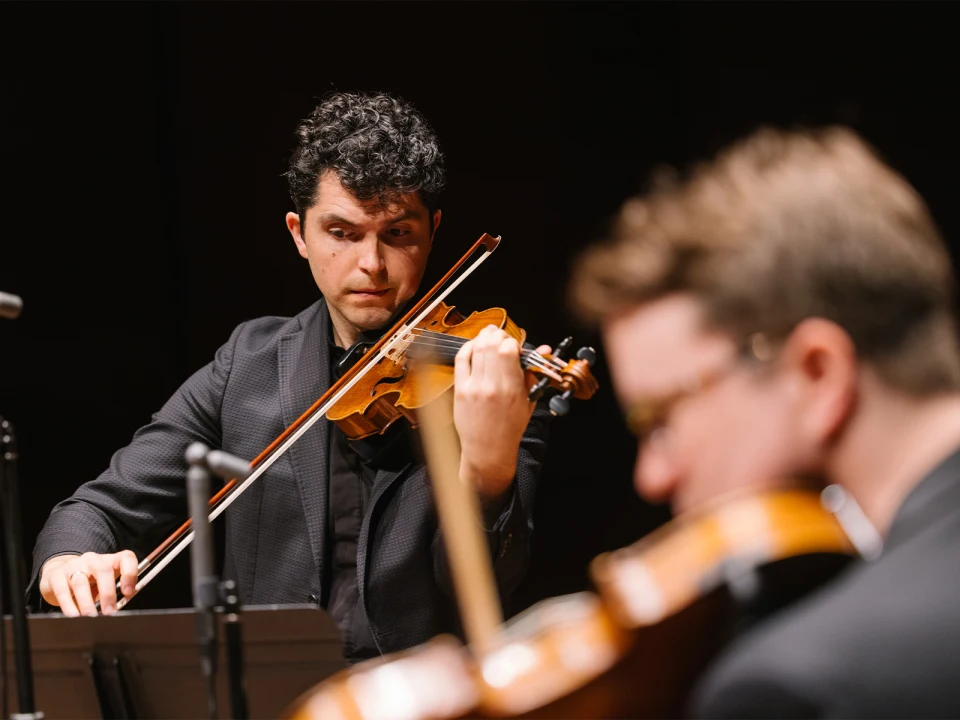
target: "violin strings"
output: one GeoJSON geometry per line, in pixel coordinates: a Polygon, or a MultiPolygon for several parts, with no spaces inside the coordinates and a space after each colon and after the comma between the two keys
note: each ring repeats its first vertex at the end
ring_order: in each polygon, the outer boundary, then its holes
{"type": "MultiPolygon", "coordinates": [[[[451,336],[433,331],[414,328],[408,331],[413,338],[410,343],[423,347],[458,349],[470,339],[456,336],[451,336]],[[425,338],[426,342],[416,341],[417,337],[425,338]]],[[[521,348],[521,359],[527,361],[529,365],[545,369],[561,370],[566,366],[562,362],[553,358],[549,359],[541,355],[535,350],[529,350],[521,348]]]]}
{"type": "MultiPolygon", "coordinates": [[[[430,347],[436,350],[444,348],[448,351],[440,356],[444,359],[449,360],[454,359],[456,353],[469,339],[418,328],[412,328],[407,331],[411,338],[410,343],[415,346],[430,347]],[[418,341],[417,337],[424,339],[418,341]]],[[[525,367],[534,367],[546,370],[562,371],[565,367],[564,363],[555,359],[547,359],[534,350],[521,349],[521,364],[525,367]]]]}
{"type": "MultiPolygon", "coordinates": [[[[410,344],[417,347],[428,347],[434,349],[442,359],[453,360],[459,350],[465,343],[465,338],[460,342],[453,341],[446,339],[442,341],[434,339],[424,341],[418,340],[415,335],[410,344]]],[[[565,367],[562,363],[553,364],[534,350],[521,350],[521,363],[526,367],[535,367],[546,370],[560,371],[565,367]]]]}
{"type": "MultiPolygon", "coordinates": [[[[452,336],[433,331],[414,328],[412,334],[417,334],[422,337],[441,339],[455,343],[459,347],[466,343],[470,339],[457,336],[452,336]]],[[[535,350],[530,350],[521,348],[521,355],[524,357],[534,358],[543,363],[553,364],[556,369],[561,370],[567,367],[565,363],[555,358],[547,358],[541,355],[535,350]]]]}
{"type": "MultiPolygon", "coordinates": [[[[442,344],[435,341],[429,341],[425,342],[416,340],[412,340],[411,345],[418,347],[428,347],[436,351],[441,359],[454,360],[458,351],[462,347],[463,343],[453,344],[442,344]]],[[[561,371],[563,367],[552,366],[547,360],[534,351],[525,350],[521,352],[521,364],[525,367],[534,367],[547,370],[561,371]]]]}

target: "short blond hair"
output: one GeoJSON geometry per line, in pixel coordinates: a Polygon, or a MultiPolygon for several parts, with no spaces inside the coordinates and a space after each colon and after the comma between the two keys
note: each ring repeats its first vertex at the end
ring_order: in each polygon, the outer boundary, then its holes
{"type": "Polygon", "coordinates": [[[851,336],[860,358],[875,367],[885,381],[915,395],[960,388],[960,365],[954,311],[954,279],[949,255],[922,199],[906,180],[889,167],[851,130],[835,127],[818,131],[788,132],[765,128],[723,151],[711,162],[698,166],[686,181],[673,183],[627,201],[615,219],[610,239],[586,250],[575,264],[570,290],[571,306],[585,321],[596,322],[623,309],[675,292],[691,292],[704,302],[707,323],[740,339],[754,332],[764,332],[773,340],[784,339],[804,318],[821,317],[837,322],[851,336]]]}

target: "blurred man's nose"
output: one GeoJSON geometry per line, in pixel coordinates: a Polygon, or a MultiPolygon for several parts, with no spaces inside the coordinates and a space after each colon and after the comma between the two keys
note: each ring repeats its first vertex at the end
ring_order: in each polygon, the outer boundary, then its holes
{"type": "Polygon", "coordinates": [[[680,473],[677,464],[671,457],[663,443],[656,438],[651,441],[641,442],[638,446],[638,452],[634,474],[634,481],[635,487],[640,496],[649,502],[657,503],[669,500],[680,482],[680,473]]]}

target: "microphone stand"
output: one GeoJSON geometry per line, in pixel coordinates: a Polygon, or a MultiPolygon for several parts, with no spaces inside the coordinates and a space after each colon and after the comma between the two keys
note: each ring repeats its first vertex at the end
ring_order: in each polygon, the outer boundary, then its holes
{"type": "Polygon", "coordinates": [[[197,614],[197,632],[203,672],[207,682],[208,715],[213,719],[218,718],[216,690],[217,640],[215,610],[217,603],[218,579],[214,572],[213,549],[207,506],[210,495],[210,474],[206,464],[206,447],[199,443],[189,446],[186,455],[189,466],[187,477],[188,497],[194,540],[191,550],[191,569],[195,610],[197,614]]]}
{"type": "MultiPolygon", "coordinates": [[[[10,422],[0,417],[0,520],[3,527],[3,536],[0,541],[5,550],[4,562],[0,562],[0,566],[5,566],[13,627],[15,668],[17,683],[19,712],[10,715],[11,720],[42,720],[45,714],[35,709],[35,704],[29,633],[25,603],[25,590],[20,519],[20,510],[17,468],[18,452],[14,428],[10,422]]],[[[23,306],[22,299],[18,296],[0,292],[0,318],[15,319],[19,316],[23,306]]],[[[0,708],[0,718],[6,714],[6,676],[0,679],[4,689],[2,696],[5,705],[0,708]]],[[[6,648],[4,641],[0,646],[5,661],[6,648]]],[[[0,640],[5,636],[0,626],[0,640]]],[[[2,598],[2,581],[0,581],[0,598],[2,598]]],[[[0,625],[4,619],[0,612],[0,625]]]]}
{"type": "Polygon", "coordinates": [[[187,478],[189,503],[194,539],[191,552],[194,604],[197,611],[197,629],[202,665],[208,688],[208,709],[211,718],[217,718],[216,676],[218,650],[216,612],[222,596],[225,607],[226,638],[231,706],[231,717],[235,720],[247,720],[248,716],[243,662],[240,605],[234,581],[229,580],[221,584],[214,570],[213,547],[208,511],[211,473],[226,479],[245,479],[251,472],[249,463],[221,451],[212,451],[200,442],[188,446],[186,457],[189,467],[187,478]]]}
{"type": "MultiPolygon", "coordinates": [[[[35,710],[35,703],[30,651],[30,644],[24,593],[24,582],[20,522],[20,510],[16,466],[18,454],[14,430],[10,422],[0,417],[0,506],[2,510],[3,540],[12,618],[19,712],[10,715],[11,720],[40,720],[44,717],[43,713],[35,710]]],[[[5,714],[6,708],[0,708],[0,715],[5,714]]],[[[6,653],[6,647],[0,647],[0,652],[6,653]]]]}
{"type": "Polygon", "coordinates": [[[236,583],[232,580],[227,580],[222,583],[221,588],[224,603],[225,619],[225,625],[231,706],[231,717],[235,720],[248,720],[248,714],[243,659],[242,628],[240,620],[240,607],[239,598],[236,592],[236,583]]]}

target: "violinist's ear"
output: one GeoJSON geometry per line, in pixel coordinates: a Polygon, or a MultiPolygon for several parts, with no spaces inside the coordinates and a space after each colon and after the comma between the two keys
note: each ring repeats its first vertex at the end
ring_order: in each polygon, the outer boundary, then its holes
{"type": "Polygon", "coordinates": [[[434,213],[432,219],[432,229],[431,236],[430,240],[432,245],[435,234],[440,223],[441,222],[442,214],[441,210],[437,209],[434,213]]]}
{"type": "Polygon", "coordinates": [[[308,258],[306,246],[302,236],[302,230],[300,218],[298,214],[293,212],[288,212],[285,217],[286,226],[292,237],[297,247],[299,254],[304,258],[308,258]]]}
{"type": "Polygon", "coordinates": [[[857,395],[858,363],[856,351],[852,340],[845,330],[835,323],[821,318],[810,318],[800,323],[791,334],[784,347],[782,358],[794,372],[796,397],[799,424],[798,429],[804,440],[819,448],[831,442],[842,430],[854,410],[857,395]]]}

